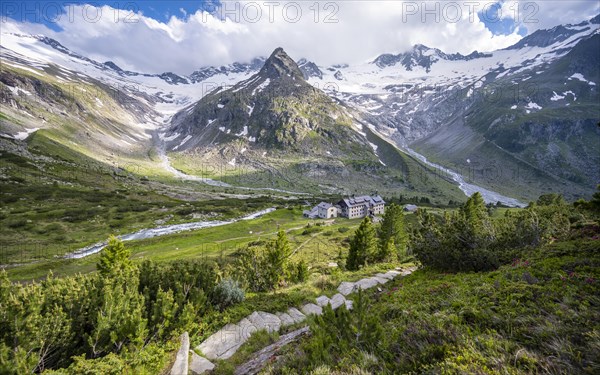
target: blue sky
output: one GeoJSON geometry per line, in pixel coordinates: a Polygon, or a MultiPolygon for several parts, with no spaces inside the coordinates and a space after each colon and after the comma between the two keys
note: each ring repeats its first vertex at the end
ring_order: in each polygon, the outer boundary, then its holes
{"type": "Polygon", "coordinates": [[[491,3],[477,14],[479,18],[494,35],[508,35],[512,33],[519,27],[518,31],[519,35],[523,36],[527,36],[527,26],[520,27],[519,26],[512,17],[501,17],[502,13],[500,1],[495,3],[491,3]]]}
{"type": "MultiPolygon", "coordinates": [[[[5,1],[0,8],[0,14],[5,17],[7,16],[16,20],[43,24],[58,32],[60,28],[55,21],[59,17],[63,17],[67,14],[64,8],[64,4],[88,4],[96,6],[106,5],[128,11],[141,12],[146,16],[165,23],[173,16],[184,19],[188,14],[192,14],[199,10],[211,11],[221,3],[217,0],[187,1],[170,1],[158,0],[130,1],[126,0],[112,1],[73,1],[30,0],[26,1],[5,1]]],[[[517,26],[512,18],[500,19],[497,14],[501,7],[500,2],[496,3],[489,2],[485,10],[478,13],[479,18],[494,35],[507,35],[512,33],[517,26]]],[[[526,28],[522,27],[519,31],[520,35],[526,35],[526,28]]]]}
{"type": "Polygon", "coordinates": [[[96,6],[102,6],[107,5],[113,8],[137,12],[141,11],[146,16],[164,22],[168,21],[173,15],[182,18],[187,14],[195,13],[198,10],[209,10],[214,9],[214,5],[219,3],[217,0],[213,1],[172,1],[156,0],[132,1],[124,0],[102,1],[63,1],[41,0],[28,0],[26,1],[4,1],[0,7],[0,15],[14,19],[18,21],[25,21],[35,23],[41,23],[57,31],[60,29],[55,21],[58,16],[63,17],[66,13],[64,5],[69,4],[88,4],[96,6]]]}

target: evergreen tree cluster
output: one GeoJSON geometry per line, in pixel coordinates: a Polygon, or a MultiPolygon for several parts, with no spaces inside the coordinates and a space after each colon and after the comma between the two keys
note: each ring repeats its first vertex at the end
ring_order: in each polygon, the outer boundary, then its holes
{"type": "Polygon", "coordinates": [[[235,291],[235,285],[227,285],[230,281],[220,280],[217,264],[197,261],[180,261],[162,264],[146,261],[138,267],[129,260],[130,253],[119,240],[113,237],[101,254],[97,265],[98,273],[57,279],[51,276],[40,282],[23,285],[10,283],[5,272],[0,273],[0,374],[24,374],[62,368],[69,368],[61,373],[123,373],[140,361],[150,364],[150,373],[160,373],[160,353],[164,353],[165,342],[184,331],[193,332],[198,326],[200,317],[210,310],[241,301],[244,291],[231,293],[223,292],[224,287],[235,291]],[[159,367],[151,368],[153,362],[159,367]]]}
{"type": "Polygon", "coordinates": [[[368,300],[363,291],[359,290],[351,312],[343,305],[334,311],[330,305],[325,306],[322,315],[315,318],[311,325],[312,338],[301,347],[302,351],[306,353],[306,360],[310,363],[334,363],[348,353],[361,351],[375,353],[380,350],[383,342],[384,333],[380,318],[369,309],[368,300]]]}
{"type": "Polygon", "coordinates": [[[289,260],[292,253],[288,238],[283,230],[279,230],[276,239],[267,243],[266,247],[255,247],[249,246],[243,249],[239,253],[236,268],[236,273],[240,278],[248,289],[255,292],[271,291],[291,283],[302,282],[306,280],[308,276],[308,266],[304,260],[294,263],[289,260]]]}
{"type": "Polygon", "coordinates": [[[368,216],[361,223],[351,240],[348,256],[346,262],[346,268],[349,270],[357,270],[369,263],[383,262],[395,259],[403,260],[407,255],[407,244],[408,238],[405,226],[403,211],[400,206],[393,203],[386,208],[381,223],[377,230],[368,216]]]}
{"type": "Polygon", "coordinates": [[[518,256],[522,248],[538,246],[556,239],[566,238],[570,232],[569,207],[560,196],[543,196],[524,210],[514,211],[507,210],[503,218],[492,220],[480,193],[474,193],[458,211],[453,213],[446,212],[442,218],[423,210],[417,212],[418,223],[410,235],[410,247],[418,259],[423,265],[446,271],[482,271],[494,269],[518,256]]]}

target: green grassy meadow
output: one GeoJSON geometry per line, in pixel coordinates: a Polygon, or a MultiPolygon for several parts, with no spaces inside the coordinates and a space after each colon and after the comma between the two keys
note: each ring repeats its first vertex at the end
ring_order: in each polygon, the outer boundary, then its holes
{"type": "MultiPolygon", "coordinates": [[[[337,219],[333,224],[326,226],[315,225],[321,220],[310,220],[303,217],[301,207],[283,208],[253,220],[242,221],[217,227],[201,229],[148,239],[125,242],[132,252],[132,259],[138,263],[146,259],[166,262],[181,259],[217,259],[223,257],[232,258],[237,250],[249,244],[261,244],[275,237],[278,228],[287,232],[294,253],[291,260],[305,259],[312,267],[324,268],[338,256],[340,250],[345,251],[344,240],[358,225],[360,220],[337,219]],[[307,231],[306,226],[310,224],[312,228],[307,231]]],[[[64,259],[47,259],[36,261],[7,269],[9,276],[15,280],[28,280],[44,277],[50,269],[56,276],[93,271],[99,255],[95,254],[81,259],[72,260],[64,259]]]]}

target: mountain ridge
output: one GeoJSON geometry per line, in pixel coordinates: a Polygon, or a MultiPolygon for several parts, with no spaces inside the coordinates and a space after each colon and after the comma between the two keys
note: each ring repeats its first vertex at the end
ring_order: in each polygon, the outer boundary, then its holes
{"type": "MultiPolygon", "coordinates": [[[[576,25],[563,25],[533,33],[521,41],[519,46],[484,54],[477,52],[467,55],[449,54],[419,44],[403,54],[384,54],[369,63],[355,65],[341,64],[325,67],[304,59],[291,63],[288,56],[265,65],[269,58],[257,58],[248,63],[234,63],[226,66],[201,68],[187,77],[167,72],[153,75],[125,71],[112,60],[101,63],[73,53],[60,43],[43,37],[2,35],[2,59],[10,64],[11,75],[34,77],[39,74],[62,85],[66,82],[86,82],[110,92],[113,86],[157,111],[135,112],[146,106],[117,101],[116,105],[133,114],[136,124],[122,124],[133,132],[140,122],[148,132],[163,138],[167,151],[175,156],[203,146],[213,150],[220,160],[234,165],[243,159],[257,165],[263,162],[262,153],[272,148],[279,150],[289,148],[298,157],[343,158],[348,152],[335,150],[338,141],[346,138],[354,140],[369,163],[371,171],[382,161],[361,134],[358,118],[369,118],[369,123],[402,147],[416,147],[439,164],[449,161],[461,167],[468,160],[479,165],[484,161],[483,148],[472,154],[461,152],[439,155],[440,149],[459,150],[443,143],[426,145],[419,141],[451,130],[454,137],[471,133],[483,136],[482,144],[489,144],[488,153],[494,147],[503,149],[502,155],[521,160],[540,170],[546,168],[564,180],[544,180],[538,188],[518,197],[525,201],[549,186],[564,185],[572,180],[578,187],[590,183],[584,169],[591,169],[588,162],[580,163],[578,158],[565,156],[564,151],[592,154],[586,143],[574,148],[575,131],[566,144],[548,143],[554,165],[543,161],[545,153],[531,142],[548,116],[563,117],[570,112],[576,124],[586,128],[595,114],[593,105],[599,79],[589,62],[595,59],[594,50],[599,16],[576,25]],[[482,99],[499,88],[505,93],[512,93],[517,85],[522,90],[515,98],[486,103],[482,99]],[[519,141],[510,125],[516,119],[523,124],[519,132],[526,141],[507,144],[506,140],[519,141]],[[22,45],[31,45],[38,51],[60,51],[30,56],[22,45]],[[560,177],[555,168],[574,167],[571,174],[560,177]],[[525,85],[535,83],[541,90],[537,93],[524,91],[525,85]],[[351,130],[347,138],[331,128],[337,122],[343,131],[351,130]],[[445,126],[460,118],[467,128],[445,126]],[[197,110],[194,104],[204,96],[206,105],[197,110]],[[567,63],[566,55],[577,50],[577,58],[567,63]],[[580,47],[589,39],[593,43],[582,52],[580,47]],[[319,145],[316,153],[307,146],[312,143],[319,145]],[[267,81],[283,79],[285,85],[267,81]],[[560,157],[570,162],[561,164],[560,157]]],[[[27,95],[33,85],[9,78],[1,91],[7,105],[14,102],[19,108],[2,111],[12,115],[25,108],[36,99],[27,95]]],[[[82,118],[88,112],[103,114],[103,98],[91,94],[76,114],[82,118]]],[[[49,124],[34,126],[32,121],[8,123],[4,118],[2,132],[11,135],[49,124]]],[[[52,117],[53,123],[72,120],[68,110],[52,117]]],[[[482,181],[483,187],[505,189],[497,181],[482,181]]],[[[65,144],[80,144],[79,135],[71,138],[65,133],[65,144]]],[[[559,134],[558,123],[568,124],[562,120],[547,127],[559,134]]],[[[500,159],[508,166],[516,163],[507,159],[500,159]]],[[[507,195],[522,193],[504,190],[507,195]]]]}
{"type": "Polygon", "coordinates": [[[173,119],[173,126],[165,135],[170,139],[176,134],[181,134],[167,143],[167,148],[173,151],[205,145],[208,140],[212,143],[236,136],[261,145],[278,147],[293,146],[304,139],[311,132],[318,132],[322,129],[337,122],[327,115],[329,109],[341,122],[348,123],[348,118],[332,99],[308,83],[295,61],[288,56],[282,48],[276,48],[257,74],[229,88],[223,87],[217,88],[203,98],[192,108],[178,113],[173,119]],[[176,144],[182,137],[196,133],[201,141],[190,139],[184,145],[176,144]],[[204,130],[211,131],[211,136],[205,136],[204,130]],[[218,133],[212,134],[215,129],[223,129],[218,133]]]}

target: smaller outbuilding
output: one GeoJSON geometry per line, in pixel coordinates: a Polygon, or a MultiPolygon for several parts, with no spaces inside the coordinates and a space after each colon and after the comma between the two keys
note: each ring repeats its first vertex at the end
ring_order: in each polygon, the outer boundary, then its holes
{"type": "Polygon", "coordinates": [[[318,205],[317,204],[318,212],[318,217],[324,219],[336,218],[338,213],[338,208],[330,203],[322,202],[318,205]]]}
{"type": "Polygon", "coordinates": [[[318,206],[316,206],[310,210],[307,210],[303,211],[303,216],[310,219],[314,219],[318,217],[318,206]]]}
{"type": "Polygon", "coordinates": [[[314,219],[318,218],[325,219],[338,218],[339,207],[326,202],[322,202],[310,210],[303,211],[303,215],[308,218],[314,219]]]}
{"type": "Polygon", "coordinates": [[[408,204],[404,206],[403,210],[407,212],[416,212],[418,210],[418,206],[412,204],[408,204]]]}

